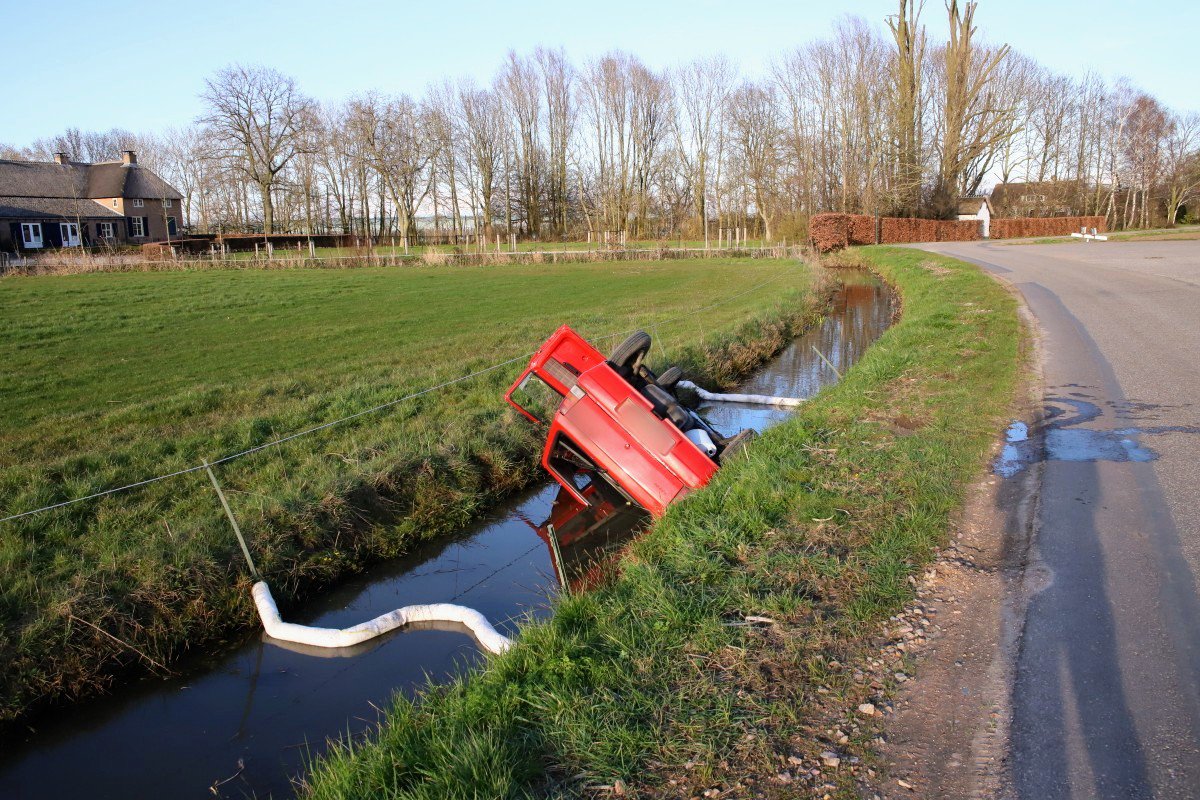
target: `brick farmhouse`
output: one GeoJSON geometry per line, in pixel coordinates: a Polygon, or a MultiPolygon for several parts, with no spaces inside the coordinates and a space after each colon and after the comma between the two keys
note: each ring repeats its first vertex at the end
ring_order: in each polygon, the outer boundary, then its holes
{"type": "Polygon", "coordinates": [[[72,162],[64,153],[56,154],[54,162],[0,160],[0,251],[28,253],[54,248],[136,244],[164,241],[177,235],[180,217],[181,194],[151,170],[138,165],[134,151],[124,151],[120,161],[97,163],[72,162]]]}

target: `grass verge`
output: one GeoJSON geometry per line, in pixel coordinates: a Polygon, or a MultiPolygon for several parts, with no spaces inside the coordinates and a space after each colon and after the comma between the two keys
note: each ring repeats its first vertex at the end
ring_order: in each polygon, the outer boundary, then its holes
{"type": "Polygon", "coordinates": [[[855,683],[848,665],[873,631],[913,595],[912,574],[931,558],[1004,419],[1018,380],[1019,326],[1013,297],[971,265],[914,250],[873,247],[849,255],[870,265],[899,289],[904,315],[843,379],[760,439],[745,457],[723,468],[712,484],[675,507],[626,553],[611,581],[594,592],[561,600],[552,620],[526,626],[515,648],[464,681],[430,689],[413,701],[398,698],[371,741],[339,746],[313,765],[306,786],[309,798],[452,798],[577,795],[694,796],[710,790],[766,797],[796,794],[794,765],[822,747],[809,729],[811,709],[830,701],[852,703],[855,683]],[[747,617],[768,617],[774,624],[747,624],[747,617]]]}
{"type": "MultiPolygon", "coordinates": [[[[533,350],[564,320],[591,336],[643,326],[656,335],[656,351],[727,383],[779,348],[814,311],[812,272],[794,262],[730,259],[439,269],[232,271],[13,278],[0,281],[0,398],[6,411],[0,430],[0,517],[177,470],[382,403],[533,350]]],[[[134,670],[152,670],[254,625],[245,566],[203,472],[0,525],[0,719],[14,719],[39,702],[83,696],[134,670]]],[[[290,598],[461,526],[540,476],[535,460],[542,442],[502,404],[501,391],[524,364],[518,364],[221,466],[217,471],[250,539],[257,563],[281,598],[290,598]]]]}

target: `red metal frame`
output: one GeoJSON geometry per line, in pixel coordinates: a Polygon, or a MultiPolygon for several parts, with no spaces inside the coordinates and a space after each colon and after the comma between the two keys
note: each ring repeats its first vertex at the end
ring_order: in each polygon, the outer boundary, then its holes
{"type": "Polygon", "coordinates": [[[582,504],[590,502],[564,469],[563,446],[567,444],[587,459],[599,474],[624,492],[629,499],[656,516],[663,514],[670,503],[709,482],[719,465],[693,443],[675,424],[654,414],[654,406],[591,345],[565,324],[545,342],[505,395],[506,400],[531,421],[550,424],[542,463],[558,482],[582,504]],[[532,373],[563,397],[551,420],[540,420],[515,401],[512,395],[532,373]]]}

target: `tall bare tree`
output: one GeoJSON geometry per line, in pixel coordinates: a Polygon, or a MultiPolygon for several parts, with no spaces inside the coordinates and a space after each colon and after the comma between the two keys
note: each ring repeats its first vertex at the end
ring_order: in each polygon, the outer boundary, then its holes
{"type": "Polygon", "coordinates": [[[546,138],[547,144],[546,161],[545,192],[548,218],[552,226],[560,236],[567,232],[570,216],[570,199],[569,154],[576,123],[576,111],[573,97],[575,73],[564,51],[539,48],[535,53],[543,83],[546,114],[546,138]]]}
{"type": "Polygon", "coordinates": [[[1007,44],[993,49],[979,43],[974,19],[977,3],[970,0],[960,7],[958,0],[947,0],[949,39],[940,52],[941,105],[940,124],[940,161],[931,199],[932,211],[939,216],[952,216],[970,165],[988,151],[996,149],[1016,133],[1015,108],[999,97],[989,84],[1009,53],[1007,44]]]}
{"type": "Polygon", "coordinates": [[[923,110],[922,82],[928,38],[919,20],[924,0],[899,0],[897,15],[886,19],[895,45],[891,61],[891,75],[894,89],[889,95],[888,105],[892,144],[894,151],[890,211],[904,215],[914,214],[919,206],[922,180],[923,110]]]}
{"type": "Polygon", "coordinates": [[[709,191],[713,178],[717,152],[718,134],[726,101],[736,79],[736,70],[724,57],[710,57],[696,60],[686,65],[675,74],[678,113],[675,120],[675,128],[679,157],[685,168],[691,188],[694,209],[698,222],[698,231],[706,231],[709,217],[709,191]]]}
{"type": "Polygon", "coordinates": [[[1164,169],[1166,188],[1165,208],[1167,226],[1175,226],[1182,208],[1200,194],[1200,118],[1200,114],[1194,113],[1175,116],[1171,121],[1164,148],[1164,169]]]}
{"type": "Polygon", "coordinates": [[[781,146],[782,135],[777,115],[777,104],[772,87],[746,83],[732,94],[729,106],[730,144],[737,155],[741,179],[748,199],[752,200],[755,212],[761,221],[764,239],[771,240],[775,237],[773,225],[777,212],[777,196],[780,190],[781,146]]]}
{"type": "Polygon", "coordinates": [[[221,70],[207,81],[201,96],[207,107],[199,120],[212,130],[222,148],[232,156],[231,160],[258,189],[262,208],[264,231],[271,234],[274,228],[274,191],[279,175],[305,145],[304,122],[311,107],[311,101],[299,91],[293,79],[271,68],[234,65],[221,70]]]}

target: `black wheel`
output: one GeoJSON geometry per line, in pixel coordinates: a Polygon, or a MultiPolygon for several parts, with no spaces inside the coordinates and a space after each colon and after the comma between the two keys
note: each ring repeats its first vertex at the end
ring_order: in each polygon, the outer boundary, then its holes
{"type": "Polygon", "coordinates": [[[632,370],[642,360],[649,350],[651,345],[651,338],[649,334],[643,331],[636,331],[613,350],[609,360],[618,369],[632,370]]]}
{"type": "Polygon", "coordinates": [[[676,366],[671,366],[662,373],[656,380],[657,384],[668,391],[673,391],[676,385],[682,377],[683,373],[680,367],[676,366]]]}
{"type": "Polygon", "coordinates": [[[718,458],[719,463],[724,464],[745,449],[746,445],[756,437],[757,433],[752,429],[744,429],[727,441],[718,458]]]}

